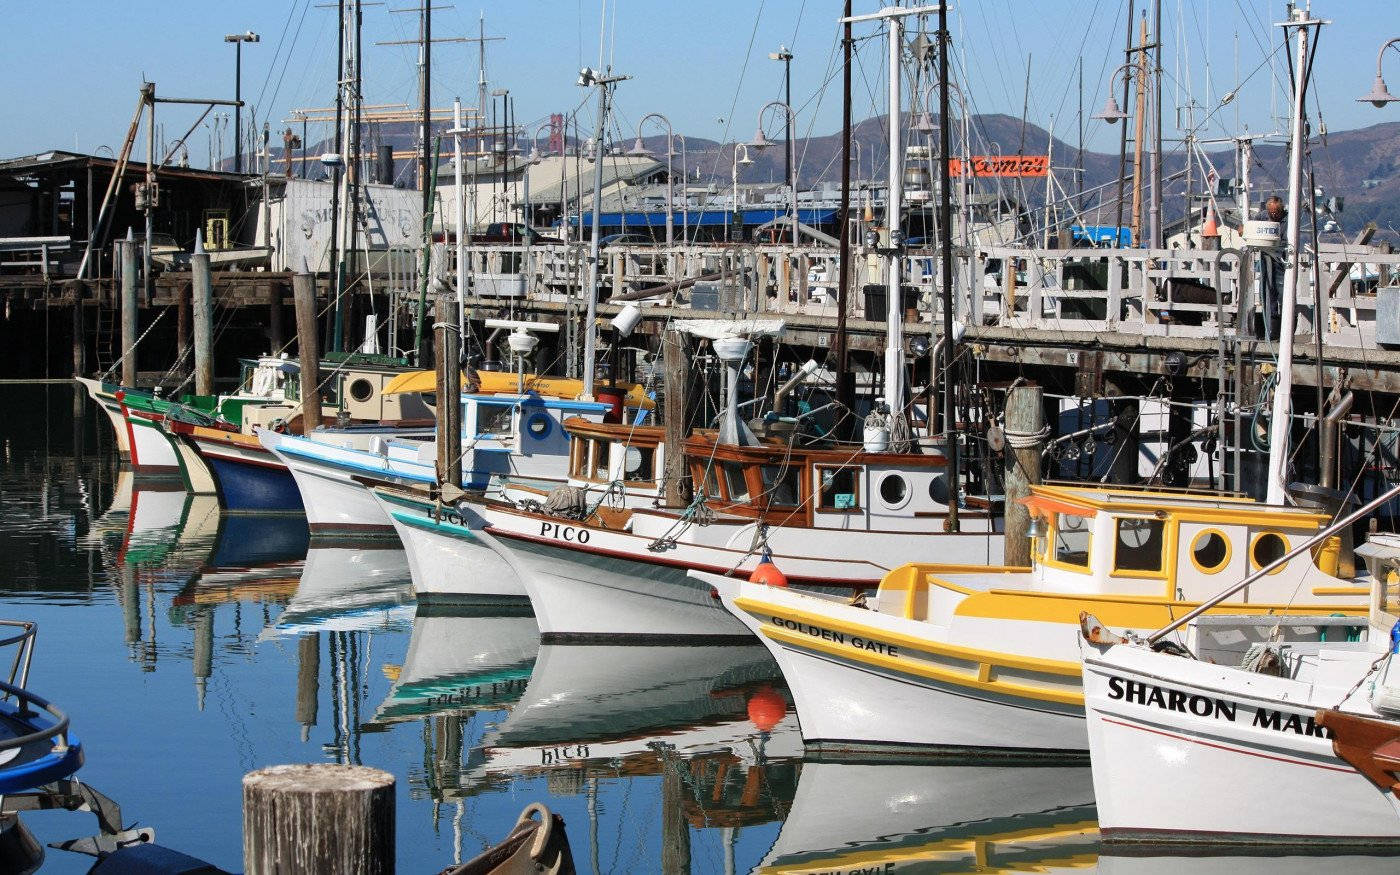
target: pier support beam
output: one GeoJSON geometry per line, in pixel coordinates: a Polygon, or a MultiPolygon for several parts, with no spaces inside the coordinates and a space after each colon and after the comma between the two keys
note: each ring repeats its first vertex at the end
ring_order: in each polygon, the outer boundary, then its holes
{"type": "Polygon", "coordinates": [[[197,699],[197,709],[203,712],[208,681],[212,674],[214,626],[214,611],[212,607],[196,611],[194,619],[194,633],[193,670],[197,699]]]}
{"type": "Polygon", "coordinates": [[[307,434],[320,424],[321,414],[319,362],[315,289],[315,278],[311,273],[302,272],[293,275],[293,289],[298,337],[298,349],[300,368],[300,390],[302,409],[302,433],[307,434]]]}
{"type": "Polygon", "coordinates": [[[138,266],[137,245],[129,232],[127,240],[120,244],[122,266],[120,325],[122,360],[121,381],[124,386],[135,387],[137,380],[136,346],[138,329],[137,294],[138,266]]]}
{"type": "Polygon", "coordinates": [[[460,337],[458,333],[457,301],[455,292],[439,294],[436,303],[434,332],[437,339],[437,456],[436,471],[443,501],[455,501],[460,494],[457,490],[462,485],[462,447],[460,337]]]}
{"type": "Polygon", "coordinates": [[[81,376],[86,372],[85,355],[85,325],[84,302],[87,290],[86,283],[80,280],[73,283],[74,301],[72,319],[72,347],[73,377],[81,376]]]}
{"type": "Polygon", "coordinates": [[[684,813],[683,805],[685,791],[677,762],[665,762],[662,780],[662,798],[661,802],[662,824],[661,872],[665,875],[688,875],[691,871],[691,852],[689,826],[684,813]]]}
{"type": "Polygon", "coordinates": [[[1004,540],[1005,564],[1009,566],[1026,566],[1030,565],[1031,545],[1028,533],[1030,518],[1028,510],[1019,500],[1030,495],[1030,486],[1042,482],[1041,462],[1045,438],[1044,402],[1042,387],[1021,384],[1008,392],[1005,410],[1006,462],[1004,477],[1005,510],[1004,525],[1004,540]]]}
{"type": "Polygon", "coordinates": [[[280,283],[274,282],[269,285],[269,349],[271,354],[275,356],[280,354],[285,344],[285,334],[283,304],[284,286],[280,283]]]}
{"type": "Polygon", "coordinates": [[[244,864],[247,875],[270,875],[287,872],[333,872],[342,875],[390,875],[395,869],[395,780],[393,774],[369,767],[315,764],[274,766],[249,773],[243,777],[243,830],[244,864]]]}
{"type": "Polygon", "coordinates": [[[209,396],[214,395],[213,336],[213,300],[210,256],[204,250],[201,237],[197,231],[194,253],[191,257],[195,383],[196,395],[209,396]]]}

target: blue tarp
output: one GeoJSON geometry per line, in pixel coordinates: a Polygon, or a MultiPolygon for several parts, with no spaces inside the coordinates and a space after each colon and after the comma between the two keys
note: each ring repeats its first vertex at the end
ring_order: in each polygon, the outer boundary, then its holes
{"type": "MultiPolygon", "coordinates": [[[[609,229],[625,227],[632,228],[666,228],[666,212],[630,212],[605,212],[600,214],[600,227],[609,229]]],[[[707,210],[687,213],[684,220],[690,227],[707,226],[722,226],[729,223],[732,212],[725,210],[707,210]]],[[[786,215],[788,210],[780,208],[742,210],[740,215],[745,226],[760,225],[786,215]]],[[[803,224],[814,227],[834,222],[836,213],[835,209],[798,209],[799,219],[803,224]]],[[[592,218],[591,212],[581,216],[569,216],[569,224],[575,228],[581,223],[591,226],[592,218]]],[[[681,227],[683,215],[680,210],[673,213],[673,227],[681,227]]]]}
{"type": "Polygon", "coordinates": [[[1071,227],[1071,235],[1073,240],[1087,240],[1097,246],[1113,242],[1116,235],[1118,247],[1132,247],[1132,241],[1131,228],[1124,226],[1120,227],[1096,225],[1086,226],[1075,225],[1071,227]]]}

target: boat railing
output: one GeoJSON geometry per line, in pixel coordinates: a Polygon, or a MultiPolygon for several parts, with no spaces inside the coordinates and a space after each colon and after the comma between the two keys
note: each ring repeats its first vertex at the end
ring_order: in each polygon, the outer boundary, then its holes
{"type": "Polygon", "coordinates": [[[55,739],[55,749],[60,751],[68,749],[69,716],[52,703],[28,690],[27,685],[39,626],[35,622],[0,619],[0,627],[20,630],[0,639],[0,650],[14,647],[8,679],[0,682],[0,701],[13,703],[22,717],[33,716],[35,706],[49,715],[52,721],[49,725],[30,733],[0,740],[0,751],[10,750],[47,739],[55,739]]]}

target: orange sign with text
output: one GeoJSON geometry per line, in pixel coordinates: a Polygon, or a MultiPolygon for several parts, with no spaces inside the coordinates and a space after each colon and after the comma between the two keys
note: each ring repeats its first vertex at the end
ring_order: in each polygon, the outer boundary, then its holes
{"type": "MultiPolygon", "coordinates": [[[[1023,156],[1014,155],[1010,156],[970,156],[970,175],[978,177],[1043,177],[1047,175],[1049,167],[1049,157],[1042,155],[1023,156]]],[[[955,177],[962,175],[962,158],[950,158],[949,163],[949,174],[955,177]]]]}

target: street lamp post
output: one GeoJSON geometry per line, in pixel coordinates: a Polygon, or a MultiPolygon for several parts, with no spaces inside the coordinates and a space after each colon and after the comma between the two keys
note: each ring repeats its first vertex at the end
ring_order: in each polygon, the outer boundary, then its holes
{"type": "Polygon", "coordinates": [[[664,123],[667,129],[667,151],[666,155],[667,171],[666,226],[666,245],[668,252],[668,261],[673,247],[673,211],[674,195],[672,159],[674,155],[674,132],[669,119],[661,113],[653,112],[642,117],[637,124],[637,136],[633,147],[627,154],[636,157],[653,157],[651,152],[643,144],[641,133],[642,127],[647,120],[654,118],[664,123]]]}
{"type": "Polygon", "coordinates": [[[729,225],[726,231],[726,240],[733,243],[733,227],[739,221],[738,198],[738,167],[741,165],[748,166],[754,163],[749,157],[747,145],[740,143],[736,143],[733,151],[732,174],[732,191],[731,218],[729,225]],[[739,157],[741,149],[743,154],[743,158],[739,157]]]}
{"type": "Polygon", "coordinates": [[[244,43],[255,43],[260,41],[260,36],[251,31],[240,34],[229,34],[224,37],[224,41],[235,45],[235,72],[234,145],[234,173],[242,173],[241,117],[242,112],[241,89],[241,48],[244,43]]]}
{"type": "MultiPolygon", "coordinates": [[[[1102,110],[1091,117],[1111,124],[1116,124],[1130,117],[1119,105],[1112,92],[1113,83],[1120,73],[1124,73],[1124,90],[1126,95],[1132,71],[1141,66],[1139,62],[1131,61],[1120,65],[1110,76],[1108,84],[1108,96],[1102,110]]],[[[1116,206],[1117,218],[1114,230],[1114,247],[1121,246],[1121,235],[1123,204],[1123,191],[1124,177],[1120,172],[1116,206]]],[[[1140,196],[1139,180],[1140,168],[1140,143],[1135,148],[1139,151],[1135,152],[1134,191],[1134,199],[1136,204],[1140,196]]],[[[1139,221],[1134,221],[1134,232],[1138,230],[1139,221]]]]}
{"type": "Polygon", "coordinates": [[[682,192],[682,245],[687,247],[689,243],[688,226],[688,214],[689,186],[687,148],[685,137],[681,134],[676,134],[675,139],[679,140],[681,144],[682,172],[683,183],[682,192]]]}
{"type": "Polygon", "coordinates": [[[1400,37],[1393,38],[1382,44],[1377,54],[1376,69],[1376,76],[1371,93],[1357,99],[1360,102],[1368,102],[1378,108],[1382,108],[1389,103],[1399,101],[1400,98],[1390,93],[1382,76],[1382,63],[1385,50],[1393,46],[1400,45],[1400,37]]]}
{"type": "MultiPolygon", "coordinates": [[[[791,108],[791,63],[794,56],[784,45],[780,45],[778,52],[769,54],[770,59],[784,62],[784,71],[785,103],[791,108]]],[[[791,111],[787,117],[787,133],[785,153],[785,179],[793,181],[794,137],[794,126],[791,111]]],[[[794,224],[792,230],[792,241],[795,247],[798,241],[797,219],[794,205],[794,224]]]]}
{"type": "MultiPolygon", "coordinates": [[[[767,139],[763,129],[763,116],[769,108],[778,107],[782,108],[786,115],[790,143],[791,137],[791,132],[795,128],[793,111],[790,105],[782,101],[775,100],[765,104],[758,112],[758,127],[754,140],[746,145],[750,148],[760,150],[772,145],[771,141],[767,139]]],[[[789,174],[787,181],[790,191],[790,200],[791,220],[793,224],[793,241],[795,246],[798,239],[798,202],[796,179],[789,174]]]]}

